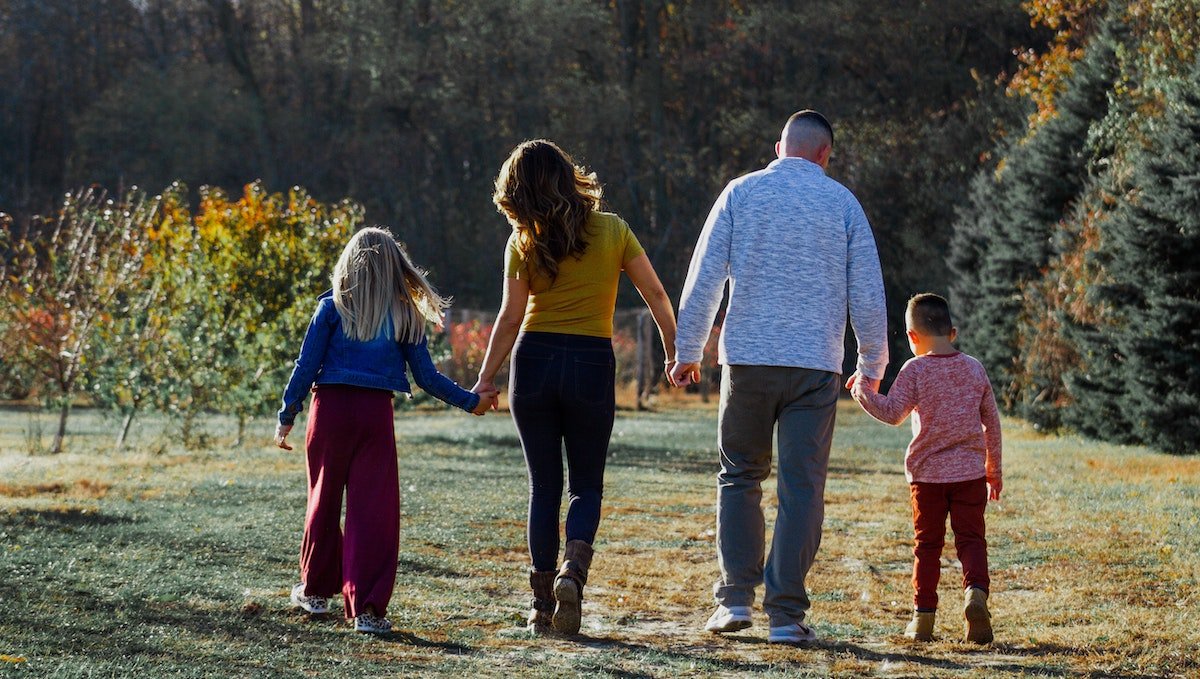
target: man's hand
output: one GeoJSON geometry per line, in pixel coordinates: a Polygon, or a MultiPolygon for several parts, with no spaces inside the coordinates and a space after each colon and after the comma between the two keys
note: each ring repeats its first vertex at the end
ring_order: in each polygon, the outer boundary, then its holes
{"type": "Polygon", "coordinates": [[[293,450],[293,446],[287,443],[286,439],[293,427],[293,425],[288,425],[278,424],[275,432],[274,439],[275,444],[280,448],[286,450],[293,450]]]}
{"type": "Polygon", "coordinates": [[[989,500],[994,501],[999,501],[1000,499],[1003,486],[1002,478],[997,477],[987,479],[988,495],[989,500]]]}
{"type": "Polygon", "coordinates": [[[862,388],[875,392],[879,392],[880,380],[867,377],[856,371],[848,379],[845,385],[846,389],[853,391],[856,384],[861,384],[862,388]]]}
{"type": "Polygon", "coordinates": [[[671,385],[675,387],[684,387],[693,383],[699,383],[700,379],[700,363],[681,363],[676,361],[667,364],[667,378],[671,385]]]}

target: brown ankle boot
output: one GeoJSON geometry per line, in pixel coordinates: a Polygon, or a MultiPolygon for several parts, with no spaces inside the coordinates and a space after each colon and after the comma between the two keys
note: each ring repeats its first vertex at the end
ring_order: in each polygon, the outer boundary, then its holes
{"type": "Polygon", "coordinates": [[[557,604],[553,612],[552,623],[555,630],[562,634],[573,635],[579,632],[581,621],[581,608],[583,588],[586,583],[593,555],[593,549],[591,545],[581,540],[571,540],[566,543],[563,564],[554,581],[554,594],[557,604]]]}
{"type": "Polygon", "coordinates": [[[543,635],[552,631],[552,614],[555,608],[554,587],[555,571],[534,571],[530,570],[529,579],[533,595],[527,620],[527,628],[529,632],[538,635],[543,635]]]}

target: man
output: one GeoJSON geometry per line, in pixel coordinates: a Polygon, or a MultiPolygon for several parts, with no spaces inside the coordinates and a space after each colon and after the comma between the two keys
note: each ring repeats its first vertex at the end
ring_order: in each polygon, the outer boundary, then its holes
{"type": "Polygon", "coordinates": [[[858,344],[857,378],[877,386],[888,361],[885,300],[878,254],[868,220],[853,193],[824,174],[833,146],[833,129],[823,115],[807,109],[790,116],[775,147],[778,158],[763,169],[732,180],[717,199],[699,237],[681,299],[676,345],[678,362],[669,371],[673,385],[699,380],[699,361],[728,281],[729,299],[719,347],[722,375],[718,425],[721,468],[718,478],[717,538],[720,578],[713,588],[718,607],[705,626],[710,632],[730,632],[750,627],[755,586],[765,583],[763,607],[770,620],[769,643],[808,643],[817,637],[804,622],[810,602],[804,583],[820,543],[824,511],[823,495],[840,382],[847,312],[858,344]],[[765,527],[761,484],[771,472],[773,432],[778,424],[778,513],[771,549],[764,566],[765,527]]]}

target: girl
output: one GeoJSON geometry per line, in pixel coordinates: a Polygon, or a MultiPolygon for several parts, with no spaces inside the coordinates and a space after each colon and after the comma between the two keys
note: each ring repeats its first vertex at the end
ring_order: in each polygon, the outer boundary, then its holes
{"type": "Polygon", "coordinates": [[[411,393],[404,366],[408,365],[418,386],[444,402],[482,416],[495,402],[495,391],[481,394],[464,391],[436,370],[428,353],[424,322],[438,322],[449,301],[439,296],[388,231],[378,228],[366,228],[353,235],[334,267],[332,290],[321,295],[284,395],[275,440],[279,447],[292,450],[286,439],[311,387],[314,394],[306,434],[308,501],[300,561],[302,582],[291,590],[291,603],[315,615],[328,612],[328,599],[340,590],[345,598],[345,614],[359,632],[385,634],[392,628],[385,615],[394,584],[398,552],[399,496],[391,392],[411,393]],[[342,492],[347,496],[344,538],[340,526],[342,492]]]}
{"type": "Polygon", "coordinates": [[[600,513],[604,468],[614,417],[614,358],[611,340],[617,288],[622,269],[629,275],[654,316],[670,368],[674,355],[675,319],[669,299],[637,239],[620,216],[599,211],[601,190],[595,176],[576,166],[570,157],[549,140],[534,140],[518,145],[500,169],[493,201],[514,228],[507,244],[503,299],[475,390],[495,392],[494,377],[511,350],[510,407],[521,440],[530,480],[527,535],[532,567],[529,577],[534,596],[528,622],[531,633],[577,633],[580,626],[582,591],[587,580],[600,513]],[[565,444],[569,476],[565,556],[556,572],[559,544],[559,514],[563,482],[562,451],[565,444]]]}

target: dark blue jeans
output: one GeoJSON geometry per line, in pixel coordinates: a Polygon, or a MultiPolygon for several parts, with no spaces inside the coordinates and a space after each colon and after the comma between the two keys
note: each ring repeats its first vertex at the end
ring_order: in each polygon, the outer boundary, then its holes
{"type": "Polygon", "coordinates": [[[604,470],[614,418],[615,360],[610,339],[543,332],[523,332],[518,338],[511,357],[510,407],[521,442],[529,475],[528,542],[533,568],[539,571],[555,570],[559,551],[559,516],[563,486],[563,450],[565,446],[568,474],[568,506],[565,531],[567,540],[594,541],[600,518],[604,470]]]}

